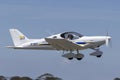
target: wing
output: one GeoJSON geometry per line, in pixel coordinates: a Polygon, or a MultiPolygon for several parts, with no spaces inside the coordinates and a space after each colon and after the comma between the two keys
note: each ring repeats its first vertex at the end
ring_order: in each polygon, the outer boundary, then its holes
{"type": "Polygon", "coordinates": [[[59,50],[76,50],[80,48],[82,48],[82,47],[72,42],[65,39],[56,39],[46,38],[44,39],[56,49],[59,50]]]}

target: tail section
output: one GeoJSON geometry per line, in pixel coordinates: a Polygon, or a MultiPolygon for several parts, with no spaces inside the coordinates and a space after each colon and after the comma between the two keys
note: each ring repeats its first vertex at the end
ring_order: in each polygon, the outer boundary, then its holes
{"type": "Polygon", "coordinates": [[[16,29],[9,29],[13,42],[15,46],[18,46],[26,42],[28,42],[29,39],[22,33],[20,31],[16,29]]]}

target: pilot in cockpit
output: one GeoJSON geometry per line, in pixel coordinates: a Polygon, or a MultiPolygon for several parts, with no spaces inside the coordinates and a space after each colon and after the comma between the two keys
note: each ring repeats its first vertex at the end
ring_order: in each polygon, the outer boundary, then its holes
{"type": "Polygon", "coordinates": [[[68,34],[67,39],[72,40],[73,39],[73,35],[72,34],[68,34]]]}
{"type": "Polygon", "coordinates": [[[83,35],[80,34],[75,32],[64,32],[66,33],[62,33],[60,36],[65,39],[72,40],[81,38],[83,35]]]}

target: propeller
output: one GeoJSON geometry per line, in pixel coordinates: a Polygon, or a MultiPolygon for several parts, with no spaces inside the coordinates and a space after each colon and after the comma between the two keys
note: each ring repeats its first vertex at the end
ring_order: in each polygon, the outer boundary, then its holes
{"type": "Polygon", "coordinates": [[[105,43],[108,48],[109,44],[112,48],[112,43],[111,38],[108,34],[108,31],[107,34],[106,38],[105,43]]]}
{"type": "Polygon", "coordinates": [[[106,42],[105,40],[106,44],[107,48],[110,44],[111,46],[111,37],[107,36],[106,38],[106,42]]]}
{"type": "Polygon", "coordinates": [[[106,41],[106,45],[108,48],[109,41],[107,37],[106,36],[106,40],[105,43],[106,41]]]}

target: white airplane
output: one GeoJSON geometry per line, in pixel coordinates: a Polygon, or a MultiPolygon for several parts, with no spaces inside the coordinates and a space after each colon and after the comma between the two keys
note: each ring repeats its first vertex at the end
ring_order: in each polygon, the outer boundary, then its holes
{"type": "Polygon", "coordinates": [[[101,57],[103,53],[104,52],[100,51],[99,47],[105,44],[106,44],[107,47],[111,39],[111,37],[109,36],[84,36],[78,33],[74,32],[66,32],[50,36],[45,38],[39,39],[30,39],[28,38],[22,33],[18,30],[16,29],[11,29],[9,30],[14,44],[14,46],[8,46],[9,48],[20,49],[27,49],[44,50],[62,50],[63,52],[65,51],[69,53],[65,53],[61,56],[67,58],[70,60],[72,60],[74,58],[78,59],[76,60],[80,60],[85,56],[81,53],[79,53],[80,50],[91,49],[95,50],[95,52],[90,53],[90,55],[98,57],[101,57]],[[76,51],[76,54],[72,52],[76,51]]]}

